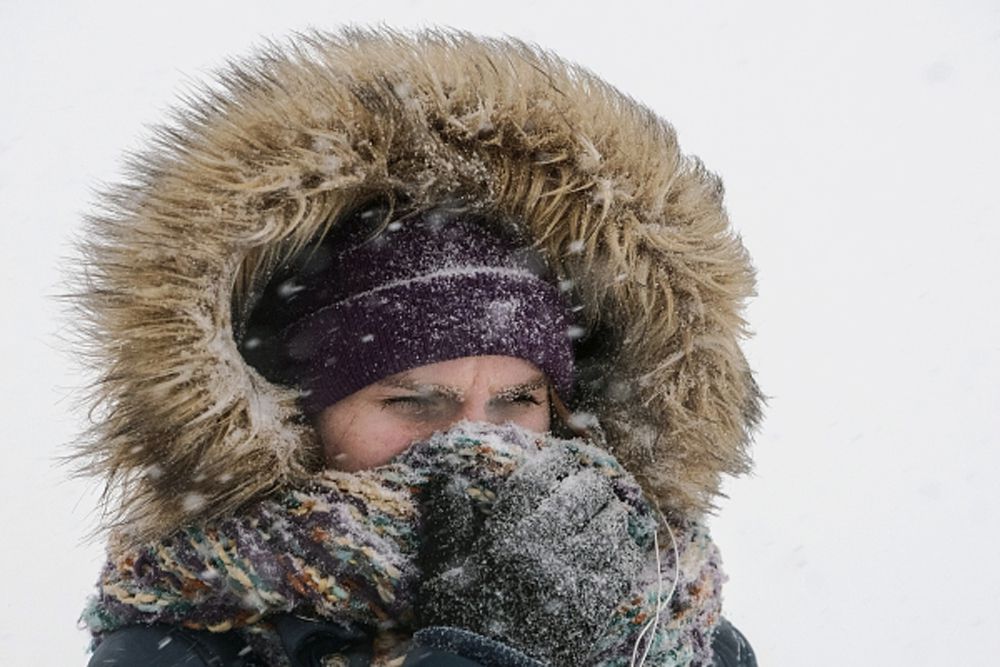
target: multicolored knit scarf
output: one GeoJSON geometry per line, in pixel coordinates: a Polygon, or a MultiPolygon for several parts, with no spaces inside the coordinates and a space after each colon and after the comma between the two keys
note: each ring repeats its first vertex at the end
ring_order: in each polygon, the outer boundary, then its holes
{"type": "MultiPolygon", "coordinates": [[[[123,626],[158,622],[217,632],[236,630],[268,665],[289,664],[268,616],[284,612],[364,627],[376,633],[376,665],[392,664],[407,651],[409,637],[418,625],[414,610],[422,576],[417,564],[421,533],[421,494],[431,481],[445,475],[463,480],[468,496],[487,510],[506,480],[520,466],[546,448],[564,448],[583,466],[606,476],[642,502],[636,481],[606,452],[577,440],[568,441],[532,434],[512,426],[490,428],[462,425],[414,446],[389,464],[363,472],[325,471],[309,486],[258,502],[238,516],[180,530],[165,540],[115,554],[104,567],[96,596],[90,600],[81,618],[97,644],[108,633],[123,626]]],[[[718,552],[702,524],[678,522],[659,532],[660,554],[650,544],[648,562],[627,599],[618,604],[592,655],[592,664],[610,667],[638,664],[643,655],[647,665],[711,665],[711,636],[720,619],[722,581],[718,552]]]]}

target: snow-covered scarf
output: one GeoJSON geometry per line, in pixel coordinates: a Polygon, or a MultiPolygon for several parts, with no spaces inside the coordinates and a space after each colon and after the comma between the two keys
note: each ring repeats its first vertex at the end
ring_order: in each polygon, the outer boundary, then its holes
{"type": "MultiPolygon", "coordinates": [[[[90,599],[81,619],[98,644],[104,635],[122,626],[157,622],[216,632],[236,630],[267,664],[288,665],[280,640],[267,617],[282,612],[365,627],[375,633],[376,665],[392,664],[407,651],[408,639],[418,624],[414,611],[421,575],[417,563],[421,532],[419,498],[431,479],[443,474],[464,480],[468,496],[487,509],[509,474],[545,448],[561,447],[572,453],[580,464],[610,478],[623,497],[634,496],[640,513],[652,514],[635,481],[609,453],[578,440],[565,441],[526,432],[513,426],[485,429],[464,425],[416,445],[390,463],[372,470],[350,473],[328,470],[317,476],[313,484],[254,504],[237,516],[181,530],[162,541],[124,550],[113,548],[98,583],[98,594],[90,599]]],[[[717,550],[701,523],[674,521],[648,536],[648,562],[629,596],[618,604],[591,655],[594,666],[646,665],[711,665],[711,636],[720,619],[722,575],[717,550]],[[658,536],[659,552],[652,545],[658,536]]]]}

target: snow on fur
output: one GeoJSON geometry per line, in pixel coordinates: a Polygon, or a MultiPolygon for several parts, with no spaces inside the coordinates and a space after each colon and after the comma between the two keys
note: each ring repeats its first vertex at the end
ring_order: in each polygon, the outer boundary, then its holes
{"type": "Polygon", "coordinates": [[[302,482],[323,465],[315,432],[303,422],[294,390],[266,382],[239,354],[236,343],[261,287],[277,266],[307,246],[345,214],[376,198],[421,211],[450,203],[518,223],[544,254],[580,304],[580,402],[571,409],[595,415],[606,434],[608,446],[669,514],[698,514],[711,506],[723,474],[748,470],[746,446],[759,417],[761,397],[738,343],[745,333],[741,310],[754,289],[754,275],[742,243],[729,229],[719,181],[694,158],[681,154],[671,126],[584,69],[516,40],[483,39],[457,32],[350,31],[302,35],[233,62],[194,100],[177,109],[149,146],[132,159],[125,182],[105,193],[91,221],[77,277],[81,328],[96,381],[90,400],[99,419],[76,449],[82,470],[106,479],[108,525],[126,525],[134,539],[165,534],[188,522],[229,513],[275,490],[302,482]]]}

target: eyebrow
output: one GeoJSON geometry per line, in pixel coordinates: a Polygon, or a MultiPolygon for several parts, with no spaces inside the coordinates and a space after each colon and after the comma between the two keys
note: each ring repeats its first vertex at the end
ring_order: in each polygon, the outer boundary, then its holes
{"type": "MultiPolygon", "coordinates": [[[[375,383],[380,386],[404,389],[420,393],[433,393],[445,396],[452,399],[462,400],[462,392],[457,388],[445,385],[418,382],[404,373],[400,375],[391,376],[375,383]]],[[[548,385],[544,374],[540,374],[526,382],[503,388],[496,393],[496,397],[505,398],[520,394],[533,392],[548,385]]]]}
{"type": "Polygon", "coordinates": [[[540,374],[527,382],[505,388],[498,392],[496,396],[500,398],[507,398],[518,395],[531,393],[546,386],[547,382],[545,376],[540,374]]]}
{"type": "Polygon", "coordinates": [[[376,384],[380,386],[396,388],[408,390],[420,394],[434,394],[446,397],[452,400],[461,400],[462,396],[461,392],[455,388],[444,385],[440,385],[431,383],[421,383],[416,381],[404,374],[405,375],[394,376],[378,381],[376,384]]]}

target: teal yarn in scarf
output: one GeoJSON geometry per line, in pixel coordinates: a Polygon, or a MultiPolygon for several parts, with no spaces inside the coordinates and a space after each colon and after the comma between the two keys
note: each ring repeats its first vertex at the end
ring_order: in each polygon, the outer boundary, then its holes
{"type": "MultiPolygon", "coordinates": [[[[463,424],[412,447],[388,464],[361,472],[324,471],[306,488],[291,489],[247,507],[241,514],[202,525],[185,527],[164,540],[113,552],[100,575],[97,594],[89,600],[80,620],[98,642],[114,629],[135,624],[166,623],[199,630],[240,632],[258,656],[275,665],[288,664],[269,616],[285,612],[369,628],[376,636],[376,664],[388,664],[406,652],[409,635],[417,629],[414,608],[422,574],[416,564],[421,538],[420,497],[432,479],[445,475],[463,480],[469,497],[487,513],[508,476],[544,448],[564,447],[580,464],[612,479],[622,495],[633,495],[639,514],[649,517],[629,525],[637,540],[648,546],[649,559],[630,595],[616,606],[588,664],[616,667],[630,665],[636,646],[648,665],[711,665],[711,636],[720,619],[722,576],[718,552],[703,525],[693,521],[674,521],[670,527],[675,542],[657,554],[653,546],[655,521],[637,483],[608,452],[581,442],[530,433],[514,426],[491,427],[463,424]]],[[[665,547],[665,531],[659,530],[660,547],[665,547]]]]}

